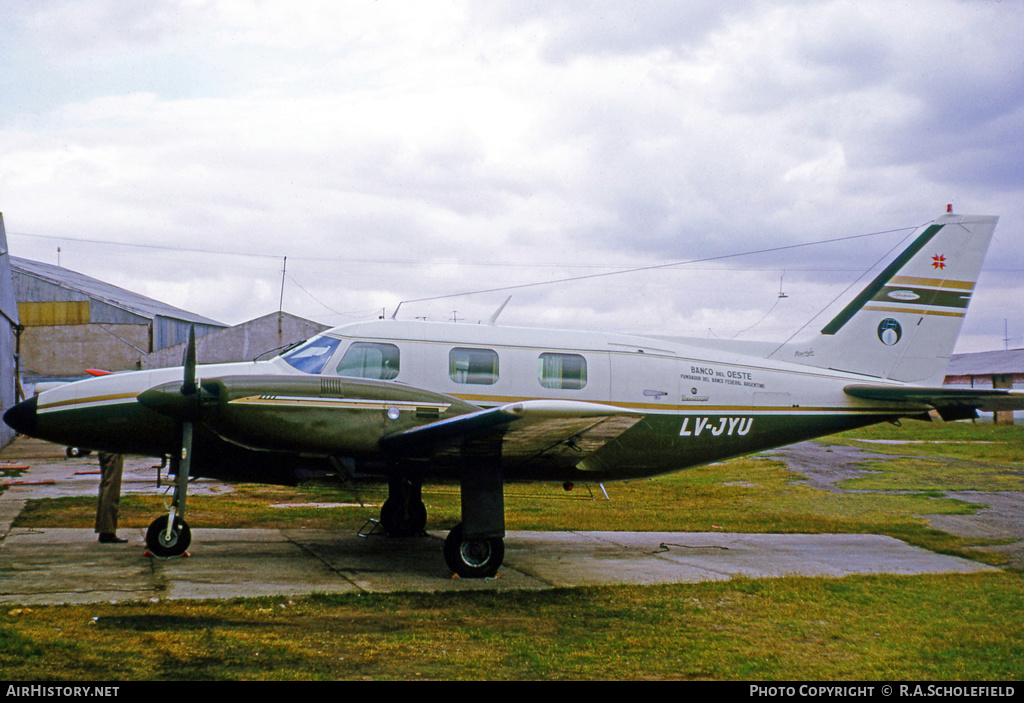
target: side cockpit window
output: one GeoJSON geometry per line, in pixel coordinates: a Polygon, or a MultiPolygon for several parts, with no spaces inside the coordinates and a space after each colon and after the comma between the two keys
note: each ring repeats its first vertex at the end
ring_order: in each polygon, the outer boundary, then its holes
{"type": "Polygon", "coordinates": [[[295,368],[306,373],[317,374],[323,370],[324,366],[340,344],[340,339],[323,336],[309,341],[284,354],[282,358],[295,368]]]}
{"type": "Polygon", "coordinates": [[[390,380],[398,377],[400,356],[398,346],[386,343],[354,342],[345,353],[336,369],[336,373],[340,376],[385,380],[390,380]]]}

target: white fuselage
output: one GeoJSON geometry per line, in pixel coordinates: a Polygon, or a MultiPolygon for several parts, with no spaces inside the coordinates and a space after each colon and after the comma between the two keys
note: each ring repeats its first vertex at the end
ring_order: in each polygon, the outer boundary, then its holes
{"type": "MultiPolygon", "coordinates": [[[[220,378],[319,379],[325,386],[351,378],[364,378],[450,397],[480,409],[533,400],[597,402],[643,415],[645,419],[587,460],[590,469],[609,478],[630,478],[661,473],[904,415],[908,409],[852,398],[842,391],[845,385],[866,381],[864,376],[799,365],[701,345],[689,340],[477,325],[395,321],[379,321],[338,327],[270,361],[198,366],[199,382],[220,378]]],[[[158,453],[171,443],[172,422],[142,407],[135,399],[146,390],[183,379],[181,367],[114,374],[47,390],[38,397],[38,418],[51,440],[71,444],[84,435],[96,443],[92,448],[122,447],[125,452],[158,453]]],[[[366,460],[378,438],[357,428],[353,433],[363,438],[350,455],[366,460]]],[[[326,456],[344,456],[346,445],[330,450],[331,433],[323,433],[321,442],[304,453],[326,456]]],[[[245,441],[220,433],[223,439],[259,450],[259,427],[250,428],[245,441]]],[[[311,423],[350,422],[337,412],[309,418],[311,423]]],[[[382,417],[381,437],[387,435],[387,419],[382,417]]]]}

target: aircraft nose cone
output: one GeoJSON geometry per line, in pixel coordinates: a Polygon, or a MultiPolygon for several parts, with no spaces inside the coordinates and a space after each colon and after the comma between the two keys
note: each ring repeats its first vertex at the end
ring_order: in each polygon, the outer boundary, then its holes
{"type": "Polygon", "coordinates": [[[30,436],[34,436],[37,425],[37,397],[32,397],[13,406],[4,413],[3,418],[5,423],[19,433],[30,436]]]}

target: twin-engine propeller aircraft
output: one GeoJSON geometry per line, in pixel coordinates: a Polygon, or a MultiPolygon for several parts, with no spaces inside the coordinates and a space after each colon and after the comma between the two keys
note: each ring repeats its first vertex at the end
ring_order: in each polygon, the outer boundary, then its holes
{"type": "Polygon", "coordinates": [[[389,480],[389,494],[379,518],[388,535],[422,533],[427,520],[421,484],[431,478],[456,479],[460,484],[462,522],[448,533],[443,550],[449,568],[465,578],[495,574],[504,555],[504,483],[514,481],[603,482],[652,476],[901,417],[967,418],[984,411],[1024,408],[1024,392],[1003,390],[947,389],[940,386],[998,218],[947,214],[923,228],[910,245],[809,342],[776,345],[389,320],[335,328],[268,361],[197,367],[194,336],[189,340],[184,367],[104,375],[47,390],[7,411],[3,419],[18,432],[65,445],[129,454],[170,457],[176,486],[170,510],[152,523],[145,540],[156,556],[180,556],[191,542],[185,518],[188,477],[287,484],[324,469],[346,476],[376,475],[389,480]]]}

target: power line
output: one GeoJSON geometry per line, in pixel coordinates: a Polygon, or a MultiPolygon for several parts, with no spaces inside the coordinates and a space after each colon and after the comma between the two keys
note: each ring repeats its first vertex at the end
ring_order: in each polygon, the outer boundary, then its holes
{"type": "MultiPolygon", "coordinates": [[[[908,227],[897,229],[843,237],[742,253],[725,255],[672,263],[623,269],[614,264],[571,262],[533,262],[365,258],[340,258],[336,256],[288,256],[294,260],[337,263],[342,264],[373,264],[435,266],[454,265],[461,266],[542,268],[615,269],[579,278],[598,277],[702,263],[757,254],[774,252],[898,232],[914,228],[908,227]]],[[[72,243],[77,243],[225,256],[281,260],[285,254],[269,254],[245,251],[232,251],[172,245],[150,244],[88,238],[78,238],[7,231],[8,237],[22,237],[72,243]]],[[[795,271],[840,272],[861,269],[787,266],[787,270],[795,271]]],[[[986,268],[986,272],[1021,273],[1024,269],[1019,268],[986,268]]],[[[522,285],[526,287],[577,280],[570,278],[522,285]]],[[[742,267],[747,270],[777,270],[778,267],[742,267]]],[[[712,267],[707,270],[733,270],[717,267],[712,267]]],[[[428,299],[416,299],[403,302],[421,302],[428,299]]],[[[452,295],[467,295],[472,293],[460,293],[452,295]]]]}
{"type": "MultiPolygon", "coordinates": [[[[612,264],[586,263],[483,261],[374,258],[355,258],[331,256],[289,256],[294,260],[341,263],[405,265],[452,265],[475,266],[550,268],[614,268],[612,264]]],[[[7,231],[8,237],[14,236],[63,242],[148,249],[155,250],[228,256],[249,257],[281,260],[284,254],[268,254],[252,252],[231,251],[173,245],[148,244],[89,238],[77,238],[7,231]]]]}
{"type": "Polygon", "coordinates": [[[281,259],[282,255],[263,254],[248,252],[231,252],[227,251],[166,245],[152,244],[83,238],[77,238],[15,232],[7,231],[8,237],[13,236],[77,243],[96,244],[169,251],[177,251],[189,253],[198,253],[235,256],[242,256],[281,259]]]}
{"type": "Polygon", "coordinates": [[[426,302],[454,297],[522,289],[539,286],[573,282],[610,276],[649,271],[747,256],[771,253],[876,236],[898,232],[917,230],[920,226],[906,227],[857,235],[852,235],[798,244],[780,246],[738,253],[721,255],[690,260],[622,269],[614,271],[564,278],[556,280],[506,286],[400,301],[392,316],[393,320],[402,304],[426,302]]]}

